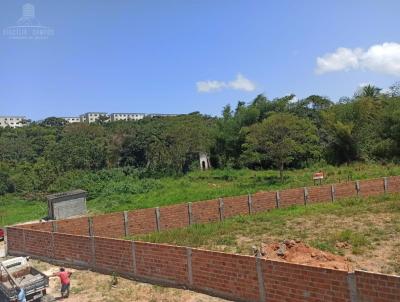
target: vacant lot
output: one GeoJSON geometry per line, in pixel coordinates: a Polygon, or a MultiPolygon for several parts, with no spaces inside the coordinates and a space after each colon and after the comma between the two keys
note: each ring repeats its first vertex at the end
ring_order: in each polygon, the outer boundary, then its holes
{"type": "MultiPolygon", "coordinates": [[[[400,166],[391,164],[386,166],[374,164],[353,164],[349,166],[334,167],[330,166],[319,166],[303,169],[286,171],[284,183],[280,182],[277,171],[269,170],[263,171],[243,170],[213,170],[201,172],[193,172],[181,177],[167,177],[158,179],[146,178],[134,178],[107,171],[101,171],[72,179],[66,178],[61,181],[63,190],[83,188],[89,192],[88,208],[91,213],[102,213],[153,207],[192,201],[204,200],[226,196],[240,195],[264,190],[264,191],[307,186],[313,186],[312,176],[314,172],[321,170],[325,173],[325,183],[336,183],[346,181],[350,179],[362,179],[396,175],[400,175],[400,166]]],[[[0,197],[0,225],[9,225],[20,222],[30,221],[44,217],[47,212],[47,203],[36,200],[26,200],[38,196],[43,196],[43,194],[18,195],[14,194],[0,197]]]]}
{"type": "Polygon", "coordinates": [[[159,242],[246,254],[252,254],[254,246],[291,239],[300,240],[314,247],[347,257],[353,264],[355,268],[385,273],[393,273],[400,274],[400,194],[375,198],[363,199],[355,198],[341,201],[304,206],[297,206],[285,209],[278,209],[251,216],[243,216],[225,220],[224,222],[201,225],[196,225],[183,229],[179,229],[135,237],[135,239],[153,242],[159,242]]]}

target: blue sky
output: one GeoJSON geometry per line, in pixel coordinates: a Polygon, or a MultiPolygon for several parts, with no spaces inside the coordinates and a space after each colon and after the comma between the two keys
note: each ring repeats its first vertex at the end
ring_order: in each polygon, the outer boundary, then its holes
{"type": "Polygon", "coordinates": [[[335,101],[342,96],[350,96],[361,83],[372,83],[384,88],[400,79],[400,39],[398,25],[399,0],[310,1],[284,1],[198,0],[120,1],[90,0],[31,0],[40,24],[54,29],[54,35],[45,40],[13,40],[4,34],[3,29],[14,26],[21,15],[22,5],[28,1],[12,0],[1,0],[0,8],[0,115],[12,114],[25,115],[35,120],[49,116],[73,116],[87,111],[185,113],[195,111],[218,116],[226,103],[235,104],[239,100],[250,101],[259,93],[263,93],[270,99],[292,93],[301,98],[314,94],[328,96],[335,101]]]}

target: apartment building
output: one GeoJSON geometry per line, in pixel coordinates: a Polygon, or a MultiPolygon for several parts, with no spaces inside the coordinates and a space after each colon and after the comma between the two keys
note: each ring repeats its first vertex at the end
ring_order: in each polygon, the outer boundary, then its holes
{"type": "Polygon", "coordinates": [[[79,123],[80,121],[80,117],[60,117],[65,120],[69,123],[79,123]]]}
{"type": "Polygon", "coordinates": [[[146,115],[147,114],[141,113],[111,113],[110,116],[110,121],[112,122],[117,121],[138,120],[143,119],[146,115]]]}
{"type": "Polygon", "coordinates": [[[145,115],[152,118],[157,117],[170,117],[177,116],[177,114],[164,114],[150,113],[152,114],[147,114],[145,115]]]}
{"type": "Polygon", "coordinates": [[[90,123],[88,124],[95,122],[99,119],[100,116],[107,116],[108,118],[108,114],[105,112],[88,112],[79,116],[80,120],[80,122],[85,123],[90,123]]]}
{"type": "Polygon", "coordinates": [[[24,116],[0,116],[0,127],[4,128],[7,127],[16,128],[21,127],[25,125],[25,124],[22,122],[26,120],[26,117],[24,116]]]}

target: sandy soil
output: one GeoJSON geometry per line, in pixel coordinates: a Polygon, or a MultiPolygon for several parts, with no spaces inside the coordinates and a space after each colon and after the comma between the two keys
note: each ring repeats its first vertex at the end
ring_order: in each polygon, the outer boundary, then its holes
{"type": "MultiPolygon", "coordinates": [[[[71,277],[71,293],[69,298],[63,301],[78,302],[123,302],[128,301],[151,302],[176,302],[180,301],[187,302],[227,302],[227,300],[217,298],[201,294],[187,290],[164,287],[143,283],[137,282],[123,278],[117,277],[118,282],[116,286],[111,286],[112,280],[112,276],[97,273],[85,270],[80,270],[65,268],[73,273],[71,277]]],[[[35,260],[31,260],[31,265],[48,275],[58,271],[58,267],[42,262],[35,260]]],[[[60,283],[58,278],[50,278],[50,283],[47,291],[52,297],[59,298],[60,283]]]]}
{"type": "Polygon", "coordinates": [[[352,266],[346,258],[341,256],[336,255],[313,248],[299,241],[291,240],[286,240],[282,242],[262,245],[260,252],[264,258],[272,260],[279,260],[292,263],[335,269],[339,269],[349,271],[353,270],[352,266]]]}
{"type": "MultiPolygon", "coordinates": [[[[235,245],[226,246],[224,245],[214,245],[211,249],[249,255],[253,253],[253,247],[256,246],[273,244],[287,238],[290,239],[300,240],[309,244],[314,240],[321,240],[329,238],[343,230],[350,229],[359,234],[373,234],[368,238],[370,244],[364,247],[360,253],[353,253],[353,247],[350,243],[337,241],[336,248],[340,253],[355,269],[359,269],[387,274],[395,274],[399,275],[400,269],[400,238],[399,233],[400,229],[398,213],[364,213],[362,214],[346,217],[340,217],[333,215],[325,215],[303,218],[296,218],[285,222],[278,231],[268,231],[250,236],[239,234],[235,236],[235,245]]],[[[208,245],[201,248],[210,249],[208,245]]]]}

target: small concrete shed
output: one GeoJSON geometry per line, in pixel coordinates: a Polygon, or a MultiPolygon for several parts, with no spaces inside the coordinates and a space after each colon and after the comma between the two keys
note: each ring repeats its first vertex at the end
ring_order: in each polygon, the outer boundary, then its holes
{"type": "Polygon", "coordinates": [[[73,191],[53,194],[47,196],[48,204],[48,214],[49,218],[55,220],[67,218],[73,216],[81,215],[85,215],[87,212],[86,202],[87,192],[83,190],[75,190],[73,191]]]}

